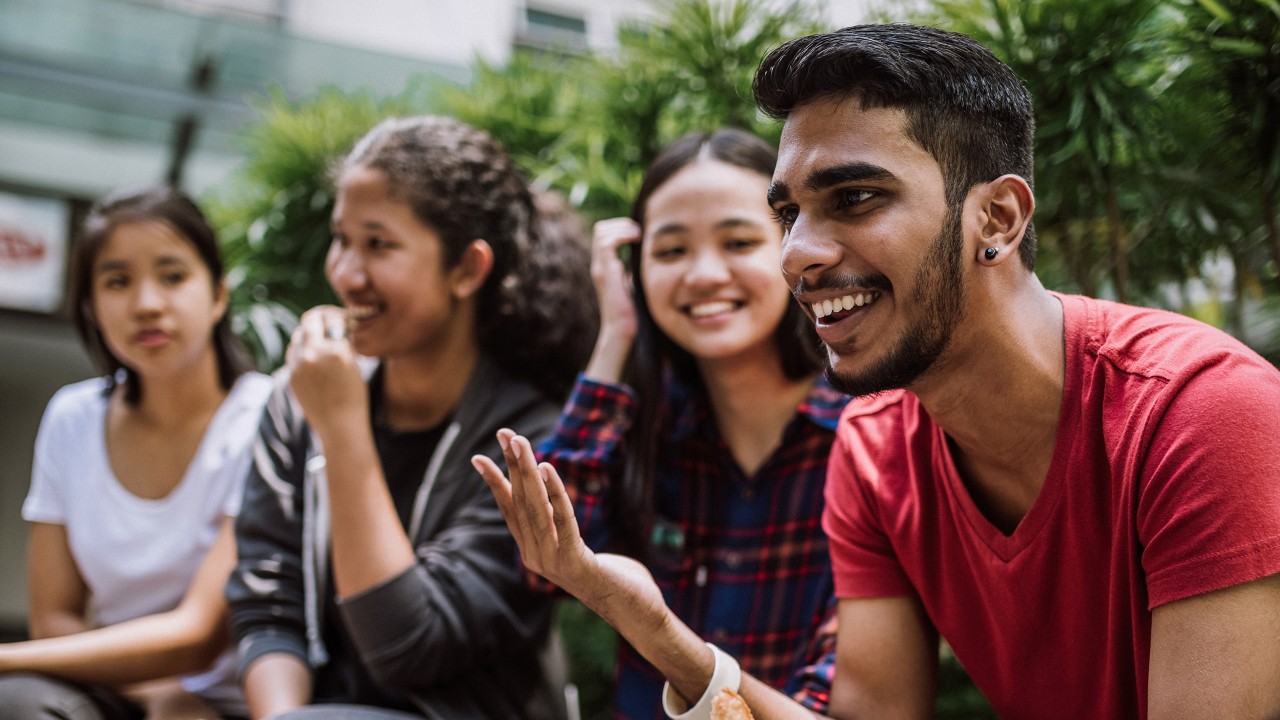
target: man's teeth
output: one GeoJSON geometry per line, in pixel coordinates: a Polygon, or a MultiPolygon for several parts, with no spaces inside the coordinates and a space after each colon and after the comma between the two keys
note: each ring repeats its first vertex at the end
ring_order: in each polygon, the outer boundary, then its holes
{"type": "Polygon", "coordinates": [[[734,303],[727,301],[718,301],[699,304],[691,306],[689,312],[692,317],[697,318],[707,317],[726,312],[732,311],[735,307],[734,303]]]}
{"type": "Polygon", "coordinates": [[[871,304],[877,299],[878,294],[873,292],[849,294],[839,298],[823,300],[812,304],[811,308],[817,318],[823,318],[837,312],[871,304]]]}

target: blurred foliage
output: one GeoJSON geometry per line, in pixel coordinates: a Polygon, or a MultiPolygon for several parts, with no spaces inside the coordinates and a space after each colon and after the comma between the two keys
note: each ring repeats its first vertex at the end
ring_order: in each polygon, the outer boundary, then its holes
{"type": "Polygon", "coordinates": [[[334,199],[329,178],[331,165],[343,156],[359,137],[385,116],[412,112],[412,93],[393,99],[380,99],[368,94],[347,94],[328,88],[301,103],[293,103],[280,93],[269,94],[256,105],[262,117],[242,134],[240,141],[245,163],[237,174],[204,203],[213,224],[220,230],[227,265],[235,330],[247,341],[262,369],[280,365],[289,335],[302,311],[319,304],[335,302],[324,274],[324,258],[330,242],[330,215],[334,199]]]}
{"type": "Polygon", "coordinates": [[[1037,272],[1051,288],[1170,308],[1216,323],[1276,361],[1280,348],[1271,296],[1277,292],[1280,245],[1276,228],[1280,174],[1280,3],[1271,0],[932,0],[905,12],[892,5],[880,19],[908,19],[962,32],[980,41],[1014,69],[1030,90],[1036,106],[1036,229],[1040,244],[1037,272]]]}
{"type": "Polygon", "coordinates": [[[584,720],[606,720],[612,716],[614,667],[619,639],[616,633],[604,620],[573,598],[566,597],[557,601],[555,622],[563,641],[569,668],[569,681],[577,688],[580,717],[584,720]]]}
{"type": "Polygon", "coordinates": [[[1226,290],[1235,301],[1227,305],[1223,324],[1236,335],[1269,351],[1275,361],[1280,336],[1258,325],[1274,327],[1275,314],[1253,312],[1246,323],[1246,305],[1265,308],[1275,304],[1275,294],[1280,287],[1280,227],[1276,218],[1280,208],[1280,4],[1274,0],[1178,0],[1171,3],[1182,15],[1177,31],[1180,53],[1191,61],[1179,87],[1186,102],[1179,104],[1174,126],[1184,130],[1185,146],[1195,154],[1192,163],[1195,192],[1189,194],[1186,224],[1197,222],[1222,238],[1221,245],[1233,271],[1233,285],[1226,290]]]}
{"type": "Polygon", "coordinates": [[[788,38],[821,30],[820,20],[813,7],[793,0],[668,0],[657,4],[653,22],[622,26],[617,37],[617,51],[608,55],[519,52],[504,66],[478,61],[472,85],[442,94],[445,110],[500,137],[536,181],[561,190],[592,220],[627,214],[648,162],[668,143],[686,133],[728,125],[750,130],[776,143],[781,126],[757,114],[750,89],[754,69],[767,51],[788,38]]]}
{"type": "Polygon", "coordinates": [[[997,720],[997,716],[985,697],[973,684],[970,678],[949,647],[944,642],[941,647],[937,682],[938,688],[934,717],[938,720],[997,720]]]}

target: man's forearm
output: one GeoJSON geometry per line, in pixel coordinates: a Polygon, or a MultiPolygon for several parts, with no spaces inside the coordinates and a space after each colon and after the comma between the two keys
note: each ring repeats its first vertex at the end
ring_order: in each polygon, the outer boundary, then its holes
{"type": "MultiPolygon", "coordinates": [[[[715,657],[704,641],[685,624],[664,604],[659,609],[645,603],[642,595],[628,593],[630,586],[619,589],[615,586],[612,593],[583,600],[585,604],[604,619],[668,680],[672,688],[690,705],[695,704],[707,690],[715,669],[715,657]]],[[[743,673],[739,690],[758,720],[812,719],[815,715],[802,706],[766,684],[743,673]]]]}

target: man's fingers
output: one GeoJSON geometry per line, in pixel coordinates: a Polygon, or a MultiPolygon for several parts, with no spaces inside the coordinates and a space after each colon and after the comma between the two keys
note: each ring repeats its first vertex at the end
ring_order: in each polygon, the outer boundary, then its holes
{"type": "Polygon", "coordinates": [[[538,468],[546,490],[553,515],[553,520],[560,545],[568,543],[576,544],[579,539],[578,529],[571,499],[566,491],[562,481],[554,467],[548,463],[541,463],[538,468]]]}
{"type": "Polygon", "coordinates": [[[536,466],[535,455],[528,440],[508,430],[499,433],[499,443],[504,447],[504,456],[507,463],[512,496],[512,512],[526,545],[526,549],[538,555],[539,566],[545,554],[545,545],[552,530],[549,505],[546,499],[546,493],[536,466]]]}
{"type": "Polygon", "coordinates": [[[472,465],[481,476],[493,493],[498,506],[509,528],[513,534],[518,530],[512,519],[512,500],[510,483],[491,459],[482,455],[476,455],[471,458],[472,465]]]}
{"type": "Polygon", "coordinates": [[[554,547],[554,532],[551,515],[552,511],[532,447],[527,439],[517,435],[510,441],[510,446],[517,459],[520,470],[519,474],[522,490],[519,508],[524,514],[527,529],[534,534],[529,538],[537,544],[540,550],[547,546],[549,540],[554,547]]]}

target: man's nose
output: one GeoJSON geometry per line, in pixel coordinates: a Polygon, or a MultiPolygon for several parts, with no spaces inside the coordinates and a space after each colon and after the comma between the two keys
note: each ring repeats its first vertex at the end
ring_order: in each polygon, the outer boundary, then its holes
{"type": "Polygon", "coordinates": [[[801,277],[817,275],[839,263],[842,253],[840,245],[829,232],[810,220],[806,215],[800,214],[795,220],[783,238],[781,257],[782,272],[793,286],[801,277]]]}

